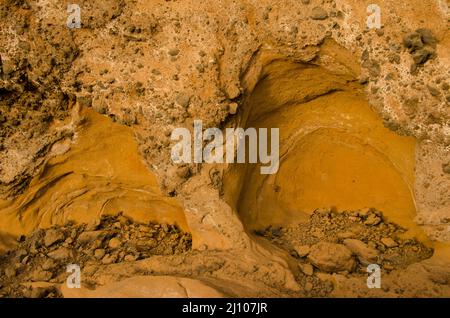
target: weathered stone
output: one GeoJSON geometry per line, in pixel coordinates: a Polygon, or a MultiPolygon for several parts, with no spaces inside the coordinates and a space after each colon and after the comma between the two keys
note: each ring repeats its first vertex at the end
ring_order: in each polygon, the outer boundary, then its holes
{"type": "Polygon", "coordinates": [[[58,249],[49,253],[48,252],[48,257],[49,257],[55,260],[64,260],[73,257],[73,251],[65,247],[62,247],[58,249]]]}
{"type": "Polygon", "coordinates": [[[105,250],[103,249],[96,249],[94,252],[94,257],[99,260],[103,258],[105,254],[105,250]]]}
{"type": "Polygon", "coordinates": [[[323,8],[319,7],[314,7],[311,14],[311,18],[314,20],[324,20],[328,18],[328,14],[323,8]]]}
{"type": "Polygon", "coordinates": [[[108,246],[112,249],[116,249],[121,246],[121,241],[117,238],[113,238],[109,241],[108,246]]]}
{"type": "Polygon", "coordinates": [[[375,262],[377,259],[379,254],[377,250],[374,249],[369,247],[363,242],[359,240],[355,239],[345,239],[343,242],[346,247],[359,258],[361,262],[365,264],[368,263],[375,262]]]}
{"type": "Polygon", "coordinates": [[[332,272],[347,271],[351,272],[355,266],[355,261],[352,256],[352,253],[344,245],[325,242],[321,242],[312,246],[309,254],[308,259],[313,265],[321,270],[328,272],[332,272]]]}
{"type": "Polygon", "coordinates": [[[398,245],[398,243],[396,241],[389,237],[386,237],[381,239],[381,243],[387,247],[387,248],[391,248],[399,246],[398,245]]]}
{"type": "Polygon", "coordinates": [[[63,241],[65,238],[64,234],[61,231],[53,229],[51,229],[47,231],[45,236],[44,239],[44,243],[46,247],[49,247],[55,243],[63,241]]]}
{"type": "Polygon", "coordinates": [[[294,250],[296,251],[299,256],[299,257],[303,257],[307,256],[310,252],[310,246],[308,245],[300,245],[298,246],[294,246],[294,250]]]}
{"type": "Polygon", "coordinates": [[[77,241],[81,244],[87,244],[102,237],[104,234],[104,232],[102,231],[85,231],[87,232],[82,232],[78,237],[77,241]]]}
{"type": "Polygon", "coordinates": [[[307,263],[305,264],[301,264],[300,267],[301,271],[306,275],[308,276],[312,276],[314,272],[314,269],[312,265],[307,263]]]}

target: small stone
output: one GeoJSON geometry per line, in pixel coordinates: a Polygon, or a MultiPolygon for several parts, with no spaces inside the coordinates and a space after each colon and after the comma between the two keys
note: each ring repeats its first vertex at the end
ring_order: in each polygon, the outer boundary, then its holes
{"type": "Polygon", "coordinates": [[[189,95],[181,93],[176,98],[176,103],[181,106],[181,107],[186,108],[189,106],[191,97],[189,95]]]}
{"type": "Polygon", "coordinates": [[[376,29],[376,31],[375,31],[378,36],[383,36],[384,34],[384,30],[380,28],[381,29],[376,29]]]}
{"type": "Polygon", "coordinates": [[[30,256],[28,255],[26,256],[22,259],[21,263],[25,265],[27,264],[30,258],[30,256]]]}
{"type": "Polygon", "coordinates": [[[306,292],[308,292],[312,291],[313,287],[314,287],[312,283],[308,282],[306,283],[304,288],[306,292]]]}
{"type": "Polygon", "coordinates": [[[136,260],[136,256],[129,254],[130,255],[126,255],[124,258],[125,261],[128,262],[134,261],[136,260]]]}
{"type": "Polygon", "coordinates": [[[228,106],[228,110],[229,114],[234,115],[237,113],[238,108],[238,104],[236,103],[230,103],[228,106]]]}
{"type": "Polygon", "coordinates": [[[121,246],[121,241],[117,238],[113,238],[109,241],[108,246],[112,249],[116,249],[121,246]]]}
{"type": "Polygon", "coordinates": [[[352,272],[356,264],[351,252],[348,248],[341,244],[337,244],[325,242],[321,242],[312,246],[310,252],[308,256],[308,260],[316,267],[321,270],[327,272],[338,272],[348,270],[346,271],[352,272]]]}
{"type": "Polygon", "coordinates": [[[113,263],[117,260],[117,256],[112,255],[108,254],[103,257],[102,262],[103,264],[108,265],[113,263]]]}
{"type": "Polygon", "coordinates": [[[314,7],[311,14],[311,18],[314,20],[324,20],[328,18],[328,14],[323,8],[319,7],[314,7]]]}
{"type": "Polygon", "coordinates": [[[105,255],[105,250],[103,249],[96,249],[94,252],[94,257],[99,260],[103,258],[105,255]]]}
{"type": "Polygon", "coordinates": [[[369,216],[364,223],[366,225],[371,226],[375,226],[382,222],[381,218],[374,214],[370,214],[369,216]]]}
{"type": "Polygon", "coordinates": [[[229,99],[234,99],[240,96],[241,94],[241,90],[238,86],[234,85],[231,85],[226,88],[226,94],[229,99]]]}
{"type": "Polygon", "coordinates": [[[381,243],[385,245],[387,248],[391,248],[399,246],[398,245],[398,243],[396,241],[389,237],[386,237],[381,239],[381,243]]]}
{"type": "Polygon", "coordinates": [[[73,251],[65,247],[62,247],[58,249],[49,253],[48,252],[48,257],[49,257],[55,260],[63,260],[74,257],[73,256],[73,251]]]}
{"type": "Polygon", "coordinates": [[[58,242],[60,242],[64,240],[64,235],[62,232],[55,229],[51,229],[46,232],[44,240],[44,243],[46,247],[49,247],[54,244],[58,242]]]}
{"type": "Polygon", "coordinates": [[[314,269],[312,265],[307,263],[305,264],[301,264],[300,267],[301,271],[306,275],[308,276],[312,276],[314,272],[314,269]]]}
{"type": "Polygon", "coordinates": [[[70,237],[68,238],[64,241],[67,245],[69,245],[73,243],[73,239],[70,237]]]}
{"type": "Polygon", "coordinates": [[[310,246],[308,245],[298,245],[300,246],[295,246],[294,249],[300,257],[306,257],[310,252],[310,246]]]}
{"type": "Polygon", "coordinates": [[[374,249],[369,247],[363,242],[359,240],[355,239],[345,239],[343,243],[350,251],[356,255],[363,264],[369,264],[376,261],[378,257],[378,251],[374,249]]]}
{"type": "Polygon", "coordinates": [[[78,243],[83,244],[81,245],[87,244],[98,239],[102,237],[104,233],[103,231],[87,231],[80,234],[77,239],[78,243]]]}

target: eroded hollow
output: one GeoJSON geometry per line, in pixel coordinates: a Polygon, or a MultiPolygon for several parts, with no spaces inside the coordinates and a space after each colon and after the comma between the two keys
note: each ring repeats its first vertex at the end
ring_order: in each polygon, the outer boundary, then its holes
{"type": "Polygon", "coordinates": [[[69,139],[63,139],[52,147],[53,157],[44,164],[41,170],[21,195],[16,198],[0,201],[0,216],[2,220],[0,227],[0,251],[10,249],[15,243],[15,237],[32,233],[37,228],[46,228],[57,225],[62,226],[70,222],[78,224],[94,222],[102,216],[115,215],[121,213],[139,223],[155,222],[165,224],[175,224],[184,231],[189,232],[183,209],[175,199],[167,197],[161,192],[155,175],[149,171],[138,152],[138,148],[131,129],[117,123],[87,108],[81,110],[79,115],[85,122],[76,134],[74,143],[69,139]]]}
{"type": "Polygon", "coordinates": [[[270,63],[263,70],[260,80],[246,102],[239,119],[241,126],[260,128],[280,128],[280,167],[275,175],[261,175],[258,164],[234,165],[227,169],[224,178],[225,199],[237,210],[247,230],[251,231],[273,226],[286,226],[305,221],[317,208],[332,208],[339,211],[375,208],[382,211],[389,220],[409,229],[414,228],[415,207],[412,189],[414,180],[415,138],[398,135],[383,126],[382,120],[369,105],[361,85],[350,75],[333,72],[319,66],[279,60],[270,63]]]}

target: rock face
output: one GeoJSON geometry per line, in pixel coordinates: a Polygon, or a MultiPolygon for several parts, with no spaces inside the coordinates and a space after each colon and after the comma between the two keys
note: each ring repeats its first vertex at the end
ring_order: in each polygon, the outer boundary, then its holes
{"type": "Polygon", "coordinates": [[[355,264],[355,260],[353,259],[352,254],[344,245],[324,242],[320,242],[320,243],[313,245],[310,252],[308,256],[308,260],[315,266],[321,270],[328,272],[335,272],[346,271],[351,272],[354,268],[355,264]]]}
{"type": "Polygon", "coordinates": [[[225,294],[213,288],[198,280],[167,276],[138,276],[129,278],[116,283],[111,283],[92,291],[85,289],[76,290],[67,288],[64,284],[62,287],[62,293],[65,298],[218,298],[227,297],[225,294]]]}
{"type": "MultiPolygon", "coordinates": [[[[413,139],[413,160],[404,159],[405,147],[394,147],[393,158],[404,163],[399,165],[383,160],[401,180],[408,196],[414,194],[412,217],[398,217],[409,229],[419,224],[433,240],[450,241],[450,165],[449,106],[450,100],[448,2],[431,0],[379,1],[382,12],[382,30],[367,26],[367,3],[351,0],[330,1],[252,0],[171,1],[119,0],[77,1],[81,8],[82,29],[67,28],[67,3],[63,1],[1,1],[0,17],[0,249],[13,248],[19,235],[28,235],[40,227],[64,226],[67,219],[82,223],[97,213],[118,213],[124,210],[147,216],[152,213],[163,219],[178,201],[176,219],[188,224],[193,237],[192,245],[201,260],[211,251],[226,251],[255,261],[251,265],[239,263],[240,259],[228,256],[217,260],[210,273],[221,269],[220,276],[236,277],[234,270],[265,284],[272,294],[289,281],[290,269],[269,253],[262,253],[250,237],[240,211],[235,211],[233,201],[241,193],[228,193],[229,189],[241,189],[241,176],[233,175],[235,166],[191,164],[179,167],[171,159],[171,131],[182,126],[191,129],[194,120],[202,120],[205,128],[243,125],[250,114],[264,111],[263,103],[281,105],[274,113],[290,122],[303,123],[299,116],[286,115],[287,106],[302,103],[314,103],[321,97],[343,109],[359,100],[367,101],[380,124],[391,133],[413,139]],[[247,102],[268,77],[264,72],[278,60],[292,66],[282,77],[278,65],[270,75],[277,80],[279,87],[269,82],[267,98],[260,98],[252,109],[247,102]],[[97,128],[89,144],[90,148],[81,148],[79,137],[93,126],[97,128]],[[291,78],[311,91],[297,89],[289,97],[286,78],[291,78]],[[347,104],[334,103],[344,90],[347,104]],[[100,125],[92,124],[93,112],[103,120],[100,125]],[[77,155],[91,149],[89,161],[77,155]],[[139,182],[128,183],[129,176],[136,177],[139,182]],[[294,69],[303,76],[291,76],[294,69]]],[[[59,265],[74,256],[65,249],[90,252],[81,256],[100,265],[149,257],[151,250],[161,247],[157,255],[172,255],[177,245],[162,244],[159,238],[133,230],[132,249],[126,236],[112,242],[120,230],[108,236],[91,228],[83,235],[46,231],[26,242],[28,255],[13,254],[19,268],[6,268],[0,277],[19,275],[21,280],[29,264],[43,265],[39,257],[53,259],[59,265]]],[[[290,245],[285,248],[291,255],[316,262],[317,271],[347,271],[352,265],[342,241],[354,237],[376,245],[392,264],[384,264],[387,269],[417,260],[416,243],[383,241],[360,234],[369,228],[390,237],[382,217],[372,214],[366,217],[350,216],[359,222],[355,228],[341,228],[341,236],[332,238],[335,245],[317,246],[317,240],[326,240],[328,234],[321,229],[311,233],[313,240],[304,240],[301,245],[316,246],[309,251],[290,245]],[[335,259],[321,256],[320,249],[336,254],[335,259]],[[413,261],[395,261],[412,256],[413,261]]],[[[309,127],[321,132],[365,121],[360,111],[354,120],[340,110],[332,114],[332,125],[323,127],[322,109],[309,127]]],[[[371,246],[346,242],[362,264],[372,258],[371,246]]],[[[273,182],[269,190],[256,198],[271,210],[284,210],[263,200],[267,194],[281,197],[280,186],[273,182]]],[[[316,295],[319,289],[314,272],[300,283],[310,295],[316,295]]],[[[357,178],[342,178],[343,182],[361,188],[357,178]]],[[[330,139],[319,134],[319,145],[328,140],[342,144],[342,138],[330,139]]],[[[193,269],[184,268],[177,274],[192,275],[193,269]]],[[[368,154],[366,141],[361,141],[363,154],[368,154]]],[[[363,170],[374,176],[378,174],[363,165],[363,170]]],[[[299,139],[294,136],[286,144],[297,144],[299,139]]],[[[273,229],[270,234],[277,239],[281,232],[273,229]]],[[[31,295],[45,295],[37,288],[31,295]]],[[[395,191],[389,191],[393,196],[406,197],[395,191]]],[[[382,179],[381,188],[391,182],[382,179]]],[[[326,179],[320,170],[317,179],[326,179]]],[[[297,211],[296,205],[285,210],[297,211]]],[[[372,149],[376,154],[383,146],[372,149]]],[[[60,280],[59,274],[50,279],[60,280]]]]}

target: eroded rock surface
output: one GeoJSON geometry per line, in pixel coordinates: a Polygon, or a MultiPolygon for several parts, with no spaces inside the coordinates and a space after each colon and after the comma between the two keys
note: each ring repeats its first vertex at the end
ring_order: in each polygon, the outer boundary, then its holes
{"type": "MultiPolygon", "coordinates": [[[[1,248],[16,249],[19,234],[30,234],[39,227],[62,226],[69,220],[81,222],[120,212],[136,217],[175,220],[192,236],[193,255],[187,256],[163,256],[137,261],[115,263],[116,259],[107,253],[108,249],[120,249],[120,244],[113,238],[91,252],[95,260],[105,260],[101,266],[85,270],[100,285],[122,280],[124,271],[206,278],[211,286],[222,286],[224,294],[253,297],[275,296],[344,295],[339,286],[345,286],[345,295],[412,296],[449,295],[446,253],[438,260],[425,248],[412,239],[408,244],[396,238],[385,228],[377,235],[376,246],[370,246],[367,232],[359,236],[343,232],[334,244],[344,244],[344,239],[356,239],[379,251],[397,249],[407,252],[391,259],[394,273],[387,281],[389,286],[379,291],[367,291],[363,277],[346,277],[343,273],[324,274],[304,263],[301,268],[305,277],[298,278],[298,267],[286,253],[265,245],[246,232],[249,222],[243,222],[235,202],[240,193],[230,194],[229,188],[241,188],[242,179],[227,180],[227,165],[173,165],[170,159],[171,131],[178,127],[192,128],[193,120],[202,120],[204,127],[236,126],[246,122],[251,96],[267,74],[266,70],[280,61],[319,71],[325,81],[308,84],[309,76],[301,77],[305,89],[289,96],[271,86],[271,100],[289,113],[292,103],[315,105],[348,91],[367,101],[386,128],[414,141],[412,164],[397,164],[410,159],[386,160],[404,180],[403,194],[411,195],[412,209],[386,211],[386,215],[407,215],[405,224],[423,241],[431,239],[437,252],[447,251],[441,243],[450,241],[449,106],[450,101],[449,8],[445,1],[380,2],[382,29],[367,28],[367,4],[356,0],[312,1],[235,1],[89,0],[79,0],[82,24],[80,29],[67,28],[67,1],[2,0],[0,4],[0,198],[0,219],[7,220],[0,232],[1,248]],[[101,151],[121,154],[84,167],[75,151],[81,135],[85,132],[88,108],[129,129],[119,132],[105,124],[97,126],[100,137],[118,144],[90,142],[91,158],[102,158],[101,151]],[[119,147],[130,140],[108,137],[134,136],[138,146],[119,147]],[[133,164],[121,170],[116,159],[128,157],[133,164]],[[420,285],[407,283],[411,273],[419,273],[420,285]],[[156,175],[163,194],[157,188],[149,171],[156,175]],[[406,269],[395,268],[398,264],[409,265],[406,269]],[[412,174],[401,172],[406,165],[412,174]]],[[[74,256],[58,235],[50,234],[47,240],[51,260],[57,262],[74,256]]],[[[30,277],[36,281],[54,279],[49,261],[30,277]]],[[[386,222],[378,215],[355,217],[363,219],[361,226],[380,228],[386,222]]],[[[355,262],[374,256],[359,244],[346,242],[352,246],[355,262]]],[[[29,296],[58,296],[58,291],[36,285],[29,296]]],[[[94,231],[84,232],[82,241],[90,244],[103,235],[94,231]]],[[[302,258],[310,253],[304,246],[320,242],[294,241],[302,258]]],[[[8,266],[1,276],[11,279],[22,269],[8,266]]],[[[336,121],[341,127],[353,124],[342,119],[336,121]]],[[[30,245],[25,253],[40,250],[36,245],[30,245]]],[[[379,149],[379,157],[385,156],[387,149],[379,149]]],[[[284,74],[277,80],[287,84],[284,74]]],[[[303,221],[315,217],[307,213],[303,221]]],[[[284,228],[294,225],[281,221],[284,228]]],[[[14,289],[6,295],[17,295],[14,289]]]]}

